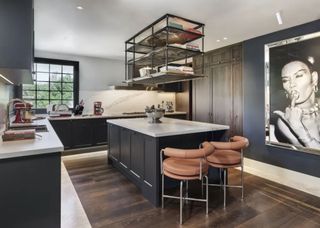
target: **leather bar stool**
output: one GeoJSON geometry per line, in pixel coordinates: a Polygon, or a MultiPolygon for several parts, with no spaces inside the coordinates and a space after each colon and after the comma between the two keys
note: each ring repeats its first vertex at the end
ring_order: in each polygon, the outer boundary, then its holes
{"type": "Polygon", "coordinates": [[[214,150],[214,146],[208,142],[203,142],[201,149],[186,149],[166,148],[161,150],[161,156],[160,160],[162,179],[162,208],[164,208],[164,198],[180,199],[180,224],[182,224],[183,218],[182,219],[183,202],[186,200],[206,202],[206,216],[208,213],[208,176],[207,178],[208,166],[206,160],[206,156],[210,155],[214,150]],[[201,180],[201,184],[204,177],[206,180],[206,199],[192,198],[188,197],[188,180],[201,180]],[[166,176],[180,181],[180,196],[166,195],[164,191],[164,176],[166,176]],[[187,195],[183,196],[183,183],[186,182],[186,194],[187,195]],[[168,156],[163,161],[163,155],[168,156]]]}
{"type": "Polygon", "coordinates": [[[209,184],[209,186],[216,186],[223,187],[224,193],[224,209],[226,206],[226,188],[228,187],[241,188],[242,192],[241,200],[244,196],[243,177],[243,150],[249,146],[249,142],[247,138],[240,136],[233,136],[229,142],[210,142],[215,148],[215,152],[210,155],[207,158],[208,165],[213,167],[222,169],[224,173],[224,179],[223,184],[209,184]],[[237,167],[241,167],[241,185],[226,185],[227,180],[226,178],[227,172],[226,172],[228,168],[234,168],[237,167]]]}

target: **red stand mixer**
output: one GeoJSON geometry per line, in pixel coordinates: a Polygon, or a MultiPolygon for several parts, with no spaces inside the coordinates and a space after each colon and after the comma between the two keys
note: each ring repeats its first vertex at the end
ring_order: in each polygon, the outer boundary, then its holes
{"type": "Polygon", "coordinates": [[[15,117],[15,121],[14,119],[13,123],[31,123],[32,121],[32,111],[31,113],[32,104],[25,102],[19,102],[19,101],[14,103],[15,117]]]}

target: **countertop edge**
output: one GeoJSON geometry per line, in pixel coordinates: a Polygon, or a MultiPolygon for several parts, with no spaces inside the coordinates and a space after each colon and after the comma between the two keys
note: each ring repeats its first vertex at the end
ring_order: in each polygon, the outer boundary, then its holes
{"type": "Polygon", "coordinates": [[[64,151],[64,147],[56,133],[47,118],[43,120],[39,120],[41,124],[45,124],[47,126],[48,132],[40,133],[36,132],[43,137],[41,139],[37,138],[30,140],[25,140],[5,142],[2,142],[2,138],[1,141],[0,148],[4,147],[4,150],[8,150],[10,152],[0,152],[0,160],[5,159],[21,157],[39,155],[41,155],[53,153],[60,153],[64,151]],[[53,146],[51,146],[48,142],[49,146],[45,148],[45,142],[37,148],[35,144],[31,144],[30,148],[29,149],[27,143],[33,142],[36,140],[43,140],[54,141],[53,146]],[[27,149],[24,149],[23,143],[26,143],[25,148],[27,149]],[[17,148],[16,152],[15,150],[15,144],[17,148]],[[18,145],[21,144],[23,145],[18,145]]]}
{"type": "MultiPolygon", "coordinates": [[[[108,115],[96,115],[80,116],[62,117],[48,117],[48,120],[52,121],[59,120],[73,120],[92,119],[106,119],[111,118],[109,119],[116,118],[131,118],[146,117],[146,115],[144,114],[129,114],[131,115],[123,114],[110,114],[108,115]]],[[[165,116],[176,115],[187,115],[187,112],[177,111],[175,112],[169,112],[165,113],[165,116]]]]}
{"type": "MultiPolygon", "coordinates": [[[[115,124],[115,125],[135,131],[140,133],[146,135],[157,138],[157,137],[176,136],[174,135],[190,134],[207,132],[220,131],[229,130],[230,128],[229,126],[225,125],[214,124],[195,121],[190,122],[197,123],[200,125],[208,125],[206,128],[194,130],[182,130],[178,132],[177,131],[173,132],[158,133],[154,133],[142,130],[139,128],[132,127],[132,125],[128,126],[127,124],[119,123],[119,119],[111,119],[106,121],[108,122],[107,123],[115,124]]],[[[145,120],[147,124],[147,118],[133,118],[130,120],[139,119],[145,119],[145,120]]],[[[176,120],[175,121],[180,122],[187,121],[187,122],[190,120],[176,120]]]]}

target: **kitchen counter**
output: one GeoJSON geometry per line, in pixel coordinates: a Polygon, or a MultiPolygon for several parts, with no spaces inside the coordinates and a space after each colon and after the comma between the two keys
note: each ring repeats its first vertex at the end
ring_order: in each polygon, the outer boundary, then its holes
{"type": "Polygon", "coordinates": [[[229,130],[229,126],[192,121],[167,118],[164,117],[160,119],[162,123],[157,124],[149,123],[147,118],[120,119],[115,119],[107,120],[107,122],[113,124],[147,135],[154,137],[158,137],[178,135],[205,132],[225,130],[229,130]]]}
{"type": "MultiPolygon", "coordinates": [[[[87,114],[76,116],[72,115],[71,117],[50,117],[47,119],[52,120],[62,120],[75,119],[73,120],[80,119],[88,119],[107,118],[117,118],[136,117],[143,117],[147,115],[143,114],[132,114],[114,113],[104,113],[106,114],[99,115],[87,114]]],[[[185,115],[188,113],[184,112],[177,111],[175,112],[167,112],[166,111],[165,116],[176,115],[185,115]]]]}
{"type": "Polygon", "coordinates": [[[39,120],[34,121],[34,124],[45,125],[47,126],[48,132],[35,132],[42,137],[36,136],[36,139],[26,140],[11,141],[3,142],[2,137],[0,137],[0,159],[19,157],[25,156],[45,154],[51,153],[62,152],[64,148],[61,142],[51,125],[47,119],[39,120]]]}

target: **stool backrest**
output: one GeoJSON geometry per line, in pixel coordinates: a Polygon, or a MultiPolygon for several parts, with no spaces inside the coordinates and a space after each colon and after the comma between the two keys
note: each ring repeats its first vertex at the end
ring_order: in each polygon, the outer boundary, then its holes
{"type": "Polygon", "coordinates": [[[211,143],[207,142],[203,142],[202,144],[202,148],[198,149],[182,149],[172,148],[168,147],[163,150],[164,151],[164,155],[169,157],[182,158],[188,159],[203,158],[209,155],[214,152],[214,147],[211,143]]]}
{"type": "Polygon", "coordinates": [[[235,136],[231,138],[230,142],[218,142],[212,141],[214,142],[210,142],[215,148],[216,149],[230,150],[234,150],[239,151],[249,146],[249,142],[247,138],[240,136],[235,136]]]}

